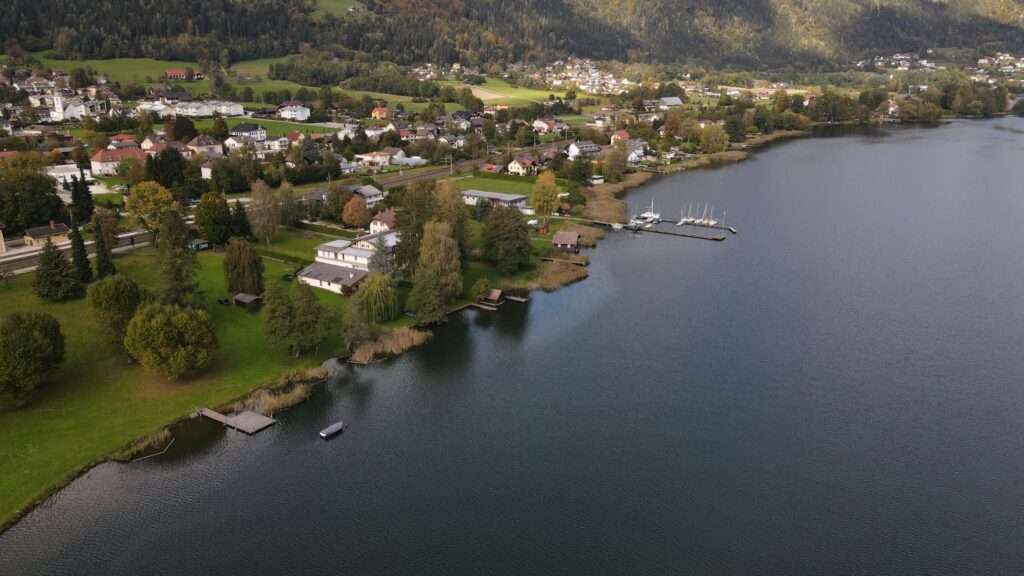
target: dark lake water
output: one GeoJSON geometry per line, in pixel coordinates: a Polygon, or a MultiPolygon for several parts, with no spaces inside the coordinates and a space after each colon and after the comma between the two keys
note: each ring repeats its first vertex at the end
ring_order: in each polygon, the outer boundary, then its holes
{"type": "Polygon", "coordinates": [[[590,280],[520,306],[508,303],[498,315],[469,312],[439,330],[434,342],[386,365],[361,370],[319,391],[310,402],[279,416],[279,425],[251,439],[206,423],[183,430],[169,455],[133,465],[100,465],[0,537],[0,574],[261,574],[687,574],[986,575],[1024,572],[1024,214],[1024,120],[1009,119],[790,142],[765,151],[742,165],[663,178],[628,197],[637,208],[655,199],[657,208],[673,218],[687,201],[713,202],[741,232],[722,243],[623,233],[607,238],[594,256],[590,280]],[[340,418],[351,425],[342,437],[323,443],[316,432],[340,418]]]}

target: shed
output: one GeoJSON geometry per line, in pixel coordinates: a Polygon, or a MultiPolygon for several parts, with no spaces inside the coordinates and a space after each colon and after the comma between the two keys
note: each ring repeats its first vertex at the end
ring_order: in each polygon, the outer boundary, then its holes
{"type": "Polygon", "coordinates": [[[236,306],[242,307],[249,311],[254,311],[260,308],[262,300],[259,295],[244,293],[239,293],[234,295],[233,301],[236,306]]]}
{"type": "Polygon", "coordinates": [[[488,305],[493,306],[497,306],[501,305],[504,301],[503,292],[499,289],[491,289],[483,299],[482,297],[482,303],[488,305]]]}
{"type": "Polygon", "coordinates": [[[578,232],[564,231],[559,231],[553,236],[552,243],[556,249],[569,252],[579,253],[580,249],[580,235],[578,232]]]}

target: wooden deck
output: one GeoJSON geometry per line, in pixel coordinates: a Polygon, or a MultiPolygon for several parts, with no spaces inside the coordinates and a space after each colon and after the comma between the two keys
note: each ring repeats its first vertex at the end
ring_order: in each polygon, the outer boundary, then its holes
{"type": "Polygon", "coordinates": [[[255,434],[277,422],[273,419],[251,411],[246,411],[229,416],[206,408],[201,408],[198,413],[200,415],[221,423],[222,424],[250,435],[255,434]]]}

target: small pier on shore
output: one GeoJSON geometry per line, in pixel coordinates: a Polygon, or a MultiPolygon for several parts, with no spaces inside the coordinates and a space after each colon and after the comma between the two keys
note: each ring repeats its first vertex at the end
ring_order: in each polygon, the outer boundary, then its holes
{"type": "Polygon", "coordinates": [[[196,414],[200,416],[208,418],[229,427],[251,435],[255,434],[263,430],[276,423],[276,420],[260,414],[250,411],[246,411],[232,415],[225,415],[207,408],[200,408],[196,414]]]}

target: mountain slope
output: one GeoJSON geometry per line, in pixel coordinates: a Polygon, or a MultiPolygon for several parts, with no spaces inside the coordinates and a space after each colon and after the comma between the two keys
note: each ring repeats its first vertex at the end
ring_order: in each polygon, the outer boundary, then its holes
{"type": "Polygon", "coordinates": [[[696,60],[717,64],[776,66],[848,62],[869,53],[922,49],[928,47],[982,47],[1024,50],[1024,0],[516,0],[362,0],[360,9],[336,15],[317,10],[316,0],[13,0],[12,9],[0,12],[0,37],[17,40],[27,49],[53,48],[58,55],[68,57],[148,56],[162,58],[221,60],[283,55],[308,45],[333,51],[338,57],[387,60],[403,63],[424,61],[480,64],[543,60],[572,54],[591,58],[667,62],[696,60]]]}

